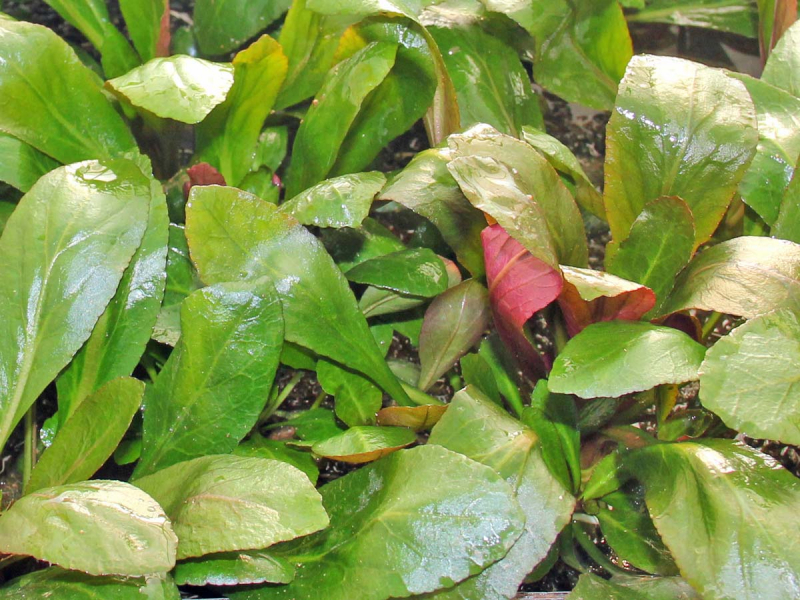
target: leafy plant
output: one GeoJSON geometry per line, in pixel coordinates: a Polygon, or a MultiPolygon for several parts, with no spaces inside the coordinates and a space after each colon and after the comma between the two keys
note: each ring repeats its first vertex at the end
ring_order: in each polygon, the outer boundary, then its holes
{"type": "Polygon", "coordinates": [[[294,3],[196,0],[191,28],[174,29],[167,1],[121,0],[128,40],[102,0],[50,0],[49,5],[96,49],[74,48],[48,28],[0,16],[0,223],[0,444],[17,457],[22,490],[6,494],[0,522],[0,597],[179,598],[179,586],[203,586],[232,599],[415,598],[500,600],[557,571],[580,575],[569,598],[792,598],[800,596],[800,563],[791,543],[800,537],[800,482],[773,458],[749,445],[750,437],[800,445],[800,186],[794,172],[800,153],[797,76],[800,32],[791,3],[616,1],[439,2],[299,0],[294,3]],[[627,21],[702,26],[760,38],[765,67],[761,79],[680,58],[633,54],[627,21]],[[610,110],[602,193],[567,146],[545,132],[546,104],[531,85],[530,70],[539,86],[572,102],[610,110]],[[418,139],[410,160],[387,168],[386,147],[420,121],[429,147],[418,139]],[[597,244],[606,222],[611,240],[597,244]]]}

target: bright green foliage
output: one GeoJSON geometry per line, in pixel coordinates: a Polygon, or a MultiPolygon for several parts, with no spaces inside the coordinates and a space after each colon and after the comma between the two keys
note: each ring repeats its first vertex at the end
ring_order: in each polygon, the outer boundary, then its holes
{"type": "Polygon", "coordinates": [[[125,20],[130,37],[142,61],[147,61],[158,56],[168,49],[164,47],[169,34],[169,0],[120,0],[119,4],[125,20]],[[165,10],[167,17],[166,25],[164,24],[165,10]]]}
{"type": "Polygon", "coordinates": [[[417,440],[416,435],[412,430],[402,427],[385,427],[355,426],[340,434],[318,442],[312,446],[312,450],[316,455],[354,463],[360,463],[372,461],[401,448],[412,444],[417,440]]]}
{"type": "Polygon", "coordinates": [[[217,56],[233,50],[260,32],[281,16],[289,7],[289,0],[195,0],[193,18],[195,24],[194,31],[201,50],[208,55],[217,56]]]}
{"type": "Polygon", "coordinates": [[[252,551],[212,554],[202,557],[178,562],[175,571],[175,578],[178,585],[202,586],[207,585],[221,586],[263,583],[289,583],[294,577],[295,569],[293,565],[284,559],[272,555],[265,551],[252,551]]]}
{"type": "Polygon", "coordinates": [[[742,0],[656,0],[641,0],[640,10],[628,16],[628,20],[634,22],[654,22],[667,23],[684,26],[698,27],[734,33],[751,38],[757,38],[758,14],[755,3],[742,0]]]}
{"type": "Polygon", "coordinates": [[[59,166],[59,163],[29,145],[10,135],[0,133],[0,180],[26,193],[40,177],[59,166]]]}
{"type": "Polygon", "coordinates": [[[369,172],[341,176],[326,180],[308,189],[282,204],[280,210],[292,216],[304,225],[335,228],[348,227],[354,228],[360,226],[368,214],[374,198],[387,182],[383,173],[369,172]]]}
{"type": "Polygon", "coordinates": [[[149,600],[179,600],[181,594],[170,577],[153,577],[142,579],[130,579],[106,577],[92,577],[76,571],[66,571],[54,566],[24,576],[14,580],[0,590],[0,597],[4,600],[18,600],[22,598],[49,598],[53,600],[95,600],[99,597],[105,600],[141,600],[144,594],[149,600]]]}

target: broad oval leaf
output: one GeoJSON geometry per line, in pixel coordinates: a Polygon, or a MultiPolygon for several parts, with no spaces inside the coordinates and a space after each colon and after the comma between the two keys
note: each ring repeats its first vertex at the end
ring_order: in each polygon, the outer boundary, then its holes
{"type": "Polygon", "coordinates": [[[201,59],[184,55],[177,55],[166,58],[155,58],[121,76],[107,81],[106,86],[117,95],[124,98],[134,106],[147,111],[157,116],[192,124],[202,121],[215,107],[224,101],[234,82],[234,68],[229,64],[215,63],[201,59]]]}
{"type": "Polygon", "coordinates": [[[355,426],[340,434],[318,442],[312,446],[312,451],[319,456],[332,459],[355,464],[370,462],[417,442],[417,436],[413,431],[404,427],[389,427],[355,426]]]}
{"type": "Polygon", "coordinates": [[[320,359],[316,366],[317,378],[324,391],[334,397],[335,403],[335,410],[337,417],[349,426],[364,425],[371,425],[375,424],[376,413],[381,409],[383,395],[381,390],[366,377],[326,359],[320,359]]]}
{"type": "Polygon", "coordinates": [[[171,466],[136,480],[134,484],[158,500],[172,520],[174,529],[180,541],[177,553],[179,559],[221,552],[264,548],[281,541],[290,540],[322,529],[329,523],[319,495],[307,477],[300,471],[287,463],[266,459],[225,455],[208,455],[171,466]]]}
{"type": "Polygon", "coordinates": [[[9,99],[0,112],[0,129],[63,163],[70,163],[90,159],[107,159],[136,148],[136,144],[123,120],[104,96],[95,75],[82,64],[71,48],[53,32],[42,26],[10,20],[1,20],[0,26],[0,96],[9,99]]]}
{"type": "Polygon", "coordinates": [[[47,598],[51,600],[96,600],[100,597],[104,600],[142,600],[143,596],[150,600],[180,600],[180,593],[172,579],[168,576],[160,575],[142,580],[138,579],[90,576],[76,571],[69,571],[54,567],[46,568],[15,579],[0,589],[0,600],[15,600],[39,598],[47,598]]]}
{"type": "Polygon", "coordinates": [[[439,446],[428,445],[397,452],[322,487],[323,501],[332,521],[329,528],[304,539],[275,548],[275,552],[298,565],[296,578],[290,585],[238,591],[228,595],[233,600],[263,600],[275,598],[314,600],[323,595],[330,600],[350,600],[357,589],[360,600],[379,600],[425,593],[450,585],[480,571],[506,554],[520,534],[524,519],[511,487],[491,469],[439,446]]]}
{"type": "Polygon", "coordinates": [[[145,393],[142,456],[134,474],[139,477],[188,459],[211,453],[231,452],[254,425],[268,397],[278,364],[283,340],[283,322],[279,300],[270,282],[263,279],[252,283],[244,282],[218,284],[196,291],[183,302],[181,313],[181,338],[153,384],[145,393]]]}
{"type": "Polygon", "coordinates": [[[800,444],[800,324],[797,313],[786,310],[778,310],[750,320],[719,340],[708,352],[700,370],[700,400],[704,406],[720,416],[729,427],[756,437],[776,440],[789,444],[800,444]]]}
{"type": "Polygon", "coordinates": [[[762,80],[786,91],[796,97],[800,97],[800,80],[797,75],[800,64],[800,25],[794,24],[785,32],[770,54],[762,74],[762,80]]]}
{"type": "Polygon", "coordinates": [[[707,241],[717,227],[754,155],[758,138],[756,116],[752,101],[743,85],[720,71],[678,58],[646,56],[632,58],[620,87],[615,109],[609,122],[605,174],[605,206],[613,238],[620,241],[627,237],[633,223],[646,205],[660,196],[671,195],[680,197],[688,204],[694,216],[696,233],[695,247],[707,241]]]}
{"type": "Polygon", "coordinates": [[[381,409],[377,414],[377,424],[383,426],[406,427],[415,431],[421,431],[429,429],[436,424],[447,409],[449,405],[422,405],[412,407],[392,406],[381,409]]]}
{"type": "Polygon", "coordinates": [[[576,586],[567,598],[571,600],[702,600],[695,590],[684,580],[678,577],[617,577],[607,580],[595,574],[588,573],[581,575],[576,586]]]}
{"type": "Polygon", "coordinates": [[[549,389],[553,392],[574,394],[582,398],[618,397],[628,393],[647,390],[659,385],[683,383],[697,379],[699,369],[706,349],[681,331],[644,322],[611,321],[591,325],[569,341],[554,362],[549,381],[549,389]]]}
{"type": "Polygon", "coordinates": [[[10,554],[28,555],[69,569],[83,571],[92,575],[122,575],[134,577],[167,572],[174,567],[178,540],[166,515],[154,499],[139,489],[125,482],[96,480],[87,482],[41,489],[20,499],[0,517],[0,551],[10,554]]]}
{"type": "Polygon", "coordinates": [[[489,324],[490,317],[489,304],[489,296],[486,289],[473,278],[449,289],[435,298],[426,311],[420,335],[419,352],[421,367],[420,378],[416,386],[425,391],[431,386],[479,341],[489,324]]]}
{"type": "Polygon", "coordinates": [[[178,585],[205,586],[205,585],[222,586],[254,584],[266,582],[288,584],[294,577],[295,569],[293,565],[284,559],[273,555],[267,551],[257,550],[253,551],[212,554],[201,557],[178,562],[175,569],[175,580],[178,585]]]}
{"type": "Polygon", "coordinates": [[[240,443],[234,451],[234,455],[262,458],[285,462],[297,468],[309,477],[312,483],[316,483],[319,476],[319,470],[313,456],[308,452],[294,448],[288,445],[287,441],[277,440],[266,438],[255,432],[246,440],[240,443]]]}
{"type": "Polygon", "coordinates": [[[377,171],[339,176],[322,182],[306,190],[280,206],[280,210],[290,214],[302,224],[321,227],[338,228],[347,227],[354,228],[359,227],[368,215],[374,198],[386,182],[385,176],[377,171]]]}
{"type": "Polygon", "coordinates": [[[58,162],[15,137],[4,133],[0,133],[0,180],[7,183],[23,192],[27,192],[40,177],[59,166],[58,162]]]}
{"type": "Polygon", "coordinates": [[[89,336],[97,320],[114,294],[124,271],[141,241],[146,227],[150,184],[134,162],[120,160],[103,163],[90,161],[56,169],[39,180],[20,202],[6,224],[0,243],[0,351],[0,446],[4,445],[11,431],[38,396],[68,362],[89,336]]]}
{"type": "Polygon", "coordinates": [[[794,598],[800,596],[800,557],[786,541],[800,538],[800,523],[796,517],[800,506],[800,482],[773,459],[732,440],[708,440],[702,443],[656,444],[637,451],[626,458],[628,469],[646,486],[646,502],[656,527],[684,576],[703,598],[713,600],[733,598],[758,599],[765,598],[794,598]]]}
{"type": "Polygon", "coordinates": [[[713,311],[751,318],[778,308],[800,309],[800,245],[789,241],[757,237],[739,237],[716,245],[697,255],[681,273],[676,281],[673,291],[659,311],[661,315],[692,308],[713,311]]]}
{"type": "Polygon", "coordinates": [[[271,279],[281,299],[285,324],[285,338],[330,358],[369,377],[401,403],[410,403],[406,394],[388,368],[373,338],[344,277],[318,240],[294,219],[279,212],[277,208],[251,195],[231,188],[213,187],[201,187],[193,189],[187,209],[187,235],[192,257],[205,283],[257,278],[267,276],[271,279]]]}
{"type": "Polygon", "coordinates": [[[127,430],[135,414],[139,409],[144,391],[144,383],[129,377],[121,377],[108,382],[83,401],[66,425],[60,428],[53,443],[45,450],[32,472],[25,489],[28,494],[42,488],[72,483],[89,479],[105,462],[112,454],[127,430]]]}
{"type": "Polygon", "coordinates": [[[398,292],[404,294],[426,297],[437,296],[447,289],[448,279],[445,263],[429,248],[417,248],[399,251],[370,259],[355,266],[345,273],[348,280],[398,292]]]}
{"type": "Polygon", "coordinates": [[[757,38],[759,16],[755,5],[737,0],[692,0],[688,1],[662,0],[643,0],[638,8],[642,9],[627,16],[628,20],[634,22],[655,22],[735,33],[748,38],[757,38]]]}
{"type": "Polygon", "coordinates": [[[201,49],[206,54],[216,56],[230,52],[266,28],[283,14],[292,3],[288,0],[196,0],[193,13],[194,31],[201,49]]]}

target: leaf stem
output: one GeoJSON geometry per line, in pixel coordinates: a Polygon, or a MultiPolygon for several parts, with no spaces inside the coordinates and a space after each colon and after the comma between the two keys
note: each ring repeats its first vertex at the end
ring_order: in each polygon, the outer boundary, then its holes
{"type": "Polygon", "coordinates": [[[573,530],[573,534],[576,540],[591,559],[605,570],[611,575],[631,576],[630,572],[615,565],[592,540],[581,524],[574,522],[573,530]]]}
{"type": "Polygon", "coordinates": [[[301,371],[296,371],[281,391],[274,399],[271,394],[266,405],[259,416],[257,422],[257,426],[261,425],[267,421],[275,412],[291,393],[305,374],[301,371]]]}
{"type": "Polygon", "coordinates": [[[711,313],[711,314],[705,322],[702,327],[701,338],[701,343],[706,344],[710,336],[714,331],[719,322],[723,315],[717,311],[711,313]]]}
{"type": "Polygon", "coordinates": [[[327,395],[327,394],[323,389],[317,396],[314,402],[310,408],[312,410],[319,407],[327,395]]]}
{"type": "Polygon", "coordinates": [[[24,442],[23,465],[23,489],[27,485],[36,462],[36,403],[33,403],[25,414],[24,419],[24,442]]]}

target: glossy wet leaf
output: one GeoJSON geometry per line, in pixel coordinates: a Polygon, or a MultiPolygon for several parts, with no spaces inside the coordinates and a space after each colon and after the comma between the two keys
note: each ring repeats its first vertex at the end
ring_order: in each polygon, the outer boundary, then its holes
{"type": "Polygon", "coordinates": [[[288,463],[303,472],[315,484],[319,476],[319,470],[311,454],[307,452],[290,447],[285,441],[274,440],[262,436],[255,431],[248,439],[240,443],[232,453],[236,455],[270,459],[288,463]]]}
{"type": "Polygon", "coordinates": [[[250,170],[256,155],[259,138],[264,123],[271,110],[286,75],[287,60],[279,44],[268,35],[264,35],[246,49],[236,54],[233,60],[233,84],[224,102],[213,110],[197,129],[197,155],[199,159],[215,165],[220,171],[229,185],[238,186],[250,170]]]}
{"type": "MultiPolygon", "coordinates": [[[[774,226],[770,233],[775,237],[791,241],[796,243],[800,243],[800,176],[795,176],[792,180],[784,193],[781,204],[779,215],[774,226]]],[[[799,172],[795,169],[795,173],[799,172]]]]}
{"type": "Polygon", "coordinates": [[[172,579],[168,576],[161,576],[144,579],[130,579],[107,577],[94,577],[75,571],[67,571],[54,566],[46,569],[33,572],[13,580],[0,589],[0,597],[4,600],[15,600],[41,598],[48,598],[52,600],[95,600],[100,597],[106,600],[140,600],[146,596],[149,600],[180,600],[180,594],[172,579]]]}
{"type": "Polygon", "coordinates": [[[175,580],[178,585],[205,586],[205,585],[220,586],[254,584],[266,582],[288,584],[294,577],[295,569],[293,565],[284,559],[271,555],[268,551],[257,550],[255,551],[212,554],[179,562],[175,569],[175,580]]]}
{"type": "Polygon", "coordinates": [[[0,113],[0,130],[15,137],[61,162],[68,163],[90,159],[104,159],[119,155],[135,148],[135,141],[124,122],[103,94],[96,76],[82,64],[71,48],[53,32],[41,26],[3,19],[0,23],[0,55],[4,59],[0,65],[0,96],[14,100],[6,103],[0,113]],[[41,56],[47,56],[49,60],[41,60],[41,56]]]}
{"type": "Polygon", "coordinates": [[[218,105],[224,101],[234,82],[234,69],[230,64],[216,63],[184,55],[176,55],[166,58],[155,58],[125,74],[106,82],[106,87],[135,106],[163,118],[167,118],[191,124],[199,123],[218,105]]]}
{"type": "Polygon", "coordinates": [[[611,321],[591,325],[569,341],[555,361],[549,378],[549,389],[553,392],[574,394],[582,398],[618,397],[631,392],[647,390],[659,385],[684,383],[698,379],[698,371],[706,349],[681,331],[644,322],[611,321]]]}
{"type": "Polygon", "coordinates": [[[346,272],[346,277],[351,281],[391,290],[404,294],[426,297],[433,297],[446,290],[448,279],[444,264],[430,249],[420,248],[399,251],[370,259],[355,266],[346,272]]]}
{"type": "Polygon", "coordinates": [[[631,281],[635,281],[652,290],[656,297],[656,309],[662,304],[673,287],[677,274],[688,264],[693,252],[695,236],[693,216],[686,203],[676,197],[661,197],[647,204],[635,220],[626,239],[619,244],[612,256],[606,255],[606,267],[609,273],[631,281]]]}
{"type": "Polygon", "coordinates": [[[705,407],[720,416],[729,427],[756,437],[776,440],[789,444],[800,444],[800,374],[797,367],[800,362],[800,324],[797,313],[787,310],[778,310],[747,321],[719,340],[708,352],[700,371],[700,400],[705,407]]]}
{"type": "Polygon", "coordinates": [[[426,311],[420,335],[419,352],[421,367],[420,379],[417,386],[424,391],[428,389],[466,353],[477,343],[488,326],[490,321],[489,298],[486,288],[474,279],[470,279],[448,290],[436,297],[426,311]]]}
{"type": "Polygon", "coordinates": [[[259,549],[317,531],[329,523],[319,495],[305,475],[287,463],[266,459],[225,455],[208,455],[177,464],[135,481],[136,485],[156,498],[173,521],[173,526],[180,541],[177,556],[181,559],[220,552],[259,549]]]}
{"type": "Polygon", "coordinates": [[[255,588],[228,594],[234,600],[264,600],[272,598],[315,599],[322,593],[330,600],[349,600],[356,588],[362,600],[379,600],[429,592],[463,579],[501,558],[520,535],[524,519],[511,487],[491,469],[439,446],[428,445],[408,450],[402,450],[323,486],[320,491],[331,520],[330,527],[304,539],[276,548],[276,553],[298,565],[296,579],[287,586],[255,588]],[[320,561],[324,561],[325,569],[319,569],[320,561]]]}
{"type": "Polygon", "coordinates": [[[569,334],[573,336],[591,323],[615,320],[637,321],[654,306],[656,299],[653,291],[646,287],[601,271],[564,266],[561,270],[564,278],[564,286],[558,299],[569,334]]]}
{"type": "Polygon", "coordinates": [[[40,179],[22,199],[7,223],[0,241],[0,319],[0,444],[4,444],[15,425],[44,389],[67,364],[89,336],[96,322],[115,292],[123,273],[142,239],[147,220],[149,183],[135,164],[128,161],[80,163],[57,169],[40,179]]]}
{"type": "Polygon", "coordinates": [[[720,71],[688,61],[671,57],[637,56],[630,61],[607,131],[608,140],[605,168],[605,205],[613,237],[620,241],[626,238],[634,221],[648,203],[661,196],[669,195],[681,197],[692,211],[695,222],[696,246],[708,240],[722,218],[755,153],[758,135],[755,109],[744,85],[720,71]]]}
{"type": "Polygon", "coordinates": [[[555,169],[571,179],[576,188],[574,193],[575,199],[582,208],[590,212],[599,218],[605,220],[605,209],[602,197],[584,171],[579,161],[569,149],[557,139],[540,130],[533,127],[523,126],[521,130],[521,139],[533,147],[546,158],[555,169]]]}
{"type": "Polygon", "coordinates": [[[381,389],[364,376],[349,370],[328,360],[322,359],[317,364],[317,378],[324,391],[333,396],[335,401],[335,410],[337,417],[349,426],[364,425],[375,425],[375,415],[381,407],[383,394],[381,389]]]}
{"type": "Polygon", "coordinates": [[[23,192],[27,192],[40,177],[59,166],[59,163],[26,143],[10,135],[0,133],[0,180],[7,183],[23,192]]]}
{"type": "Polygon", "coordinates": [[[559,263],[582,267],[587,265],[586,239],[580,212],[572,196],[561,180],[558,174],[545,158],[525,142],[499,133],[487,125],[479,125],[462,134],[451,136],[447,142],[457,158],[448,164],[448,168],[472,204],[492,216],[509,234],[520,242],[535,256],[555,266],[548,255],[550,245],[559,263]]]}
{"type": "Polygon", "coordinates": [[[677,279],[673,291],[661,308],[660,315],[690,308],[716,311],[751,318],[778,308],[800,308],[800,245],[788,241],[756,237],[740,237],[716,245],[697,255],[677,279]]]}
{"type": "Polygon", "coordinates": [[[183,300],[202,286],[195,269],[190,259],[188,245],[186,241],[184,227],[178,225],[170,224],[166,268],[166,280],[164,294],[160,311],[157,317],[153,333],[153,339],[174,347],[177,343],[181,333],[180,324],[180,311],[183,300]]]}
{"type": "Polygon", "coordinates": [[[574,500],[550,473],[542,459],[541,449],[537,435],[471,386],[456,394],[447,411],[431,433],[429,442],[463,454],[493,469],[514,488],[523,513],[525,526],[522,534],[504,558],[480,574],[465,581],[453,588],[436,594],[437,599],[458,599],[481,598],[485,600],[514,597],[521,580],[546,556],[551,545],[571,515],[574,500]]]}
{"type": "Polygon", "coordinates": [[[265,29],[289,8],[290,2],[286,0],[197,0],[194,4],[193,20],[194,24],[193,30],[201,50],[206,54],[214,56],[221,55],[235,49],[246,41],[265,29]]]}
{"type": "Polygon", "coordinates": [[[384,200],[393,200],[432,222],[461,262],[475,277],[484,273],[483,256],[480,239],[480,232],[486,225],[485,217],[466,198],[446,167],[452,156],[449,148],[434,148],[418,153],[404,169],[391,178],[377,199],[384,200]]]}
{"type": "Polygon", "coordinates": [[[95,325],[92,334],[57,380],[59,415],[59,422],[62,426],[85,397],[116,377],[131,375],[138,363],[152,334],[164,293],[166,279],[165,268],[168,240],[168,218],[166,202],[160,183],[150,178],[150,206],[146,229],[139,246],[126,269],[114,295],[95,325]]]}
{"type": "Polygon", "coordinates": [[[800,528],[796,516],[800,503],[800,482],[773,459],[732,440],[707,440],[702,443],[658,444],[637,451],[627,459],[631,472],[645,484],[647,506],[657,529],[685,578],[704,599],[736,598],[763,598],[765,589],[770,597],[791,598],[800,594],[800,558],[786,542],[800,535],[800,528]]]}
{"type": "Polygon", "coordinates": [[[187,210],[187,235],[192,256],[202,279],[208,283],[235,280],[251,280],[266,276],[271,279],[281,299],[285,324],[286,339],[333,359],[369,377],[400,402],[408,402],[407,396],[387,367],[350,290],[345,278],[317,239],[291,217],[280,213],[277,208],[250,195],[231,188],[200,188],[193,190],[187,210]]]}
{"type": "Polygon", "coordinates": [[[603,535],[609,545],[619,557],[636,567],[650,573],[665,575],[677,575],[678,571],[670,554],[660,537],[647,510],[644,499],[644,490],[639,486],[627,486],[602,497],[597,515],[603,535]]]}
{"type": "Polygon", "coordinates": [[[800,79],[797,75],[797,70],[800,63],[800,26],[796,24],[788,29],[771,52],[762,74],[762,80],[786,91],[796,97],[800,97],[800,79]]]}
{"type": "Polygon", "coordinates": [[[169,0],[120,0],[119,4],[131,39],[139,55],[143,61],[147,61],[158,56],[165,56],[169,50],[169,0]]]}
{"type": "Polygon", "coordinates": [[[716,30],[734,33],[751,38],[757,38],[758,16],[758,11],[753,3],[740,0],[698,0],[681,1],[669,0],[648,0],[645,8],[628,15],[628,20],[634,22],[654,22],[716,30]]]}
{"type": "Polygon", "coordinates": [[[278,364],[283,340],[283,322],[279,300],[271,284],[263,279],[256,282],[221,283],[196,291],[184,301],[181,310],[181,338],[153,384],[145,394],[142,456],[134,474],[139,477],[188,459],[212,453],[230,453],[254,425],[267,400],[278,364]]]}
{"type": "Polygon", "coordinates": [[[108,382],[83,401],[67,424],[61,427],[53,442],[40,457],[25,488],[27,494],[45,488],[87,480],[106,462],[122,439],[141,403],[144,392],[144,383],[129,377],[121,377],[108,382]]]}
{"type": "Polygon", "coordinates": [[[319,456],[350,463],[359,464],[373,461],[416,442],[417,437],[413,430],[401,427],[355,426],[338,435],[316,443],[312,447],[312,451],[319,456]]]}
{"type": "Polygon", "coordinates": [[[134,577],[170,571],[175,563],[177,539],[169,520],[155,500],[144,492],[129,484],[117,481],[93,481],[41,489],[20,499],[0,517],[0,551],[9,554],[28,555],[68,569],[83,571],[92,575],[122,575],[134,577]]]}
{"type": "Polygon", "coordinates": [[[378,172],[368,172],[340,176],[326,180],[304,191],[281,205],[280,210],[290,214],[302,224],[312,226],[338,228],[347,227],[354,228],[359,227],[368,214],[374,198],[386,182],[385,176],[378,172]]]}
{"type": "Polygon", "coordinates": [[[800,151],[800,119],[797,115],[800,110],[800,99],[779,88],[757,79],[739,74],[737,78],[746,86],[755,106],[758,125],[759,140],[756,153],[750,167],[741,182],[739,188],[740,193],[745,203],[756,211],[761,218],[771,226],[777,218],[784,190],[791,179],[800,151]]]}
{"type": "Polygon", "coordinates": [[[377,414],[377,424],[383,426],[406,427],[415,431],[419,431],[428,430],[436,424],[447,409],[447,405],[435,405],[431,404],[411,407],[392,406],[381,409],[377,414]]]}
{"type": "Polygon", "coordinates": [[[334,165],[339,149],[368,94],[382,82],[394,64],[397,47],[393,44],[376,42],[367,46],[331,70],[302,122],[295,139],[291,161],[285,182],[288,197],[292,197],[327,177],[334,165]]]}
{"type": "Polygon", "coordinates": [[[664,577],[654,578],[650,577],[628,578],[619,577],[606,580],[595,574],[584,574],[579,577],[578,583],[568,597],[569,600],[702,600],[693,588],[682,579],[675,577],[664,577]]]}

